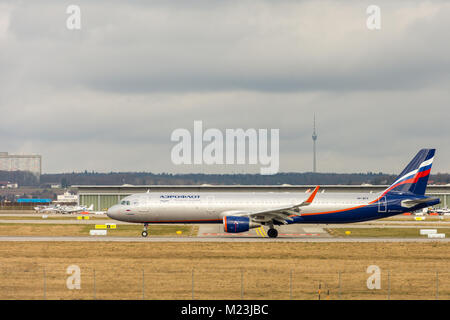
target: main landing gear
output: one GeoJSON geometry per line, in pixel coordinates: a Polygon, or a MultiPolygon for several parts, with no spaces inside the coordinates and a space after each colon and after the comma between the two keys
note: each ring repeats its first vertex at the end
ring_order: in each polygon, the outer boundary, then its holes
{"type": "Polygon", "coordinates": [[[271,228],[267,231],[267,235],[271,238],[276,238],[278,236],[278,232],[275,228],[271,228]]]}
{"type": "Polygon", "coordinates": [[[273,223],[272,221],[268,223],[269,227],[269,231],[268,229],[267,234],[270,238],[276,238],[278,236],[278,232],[274,227],[273,223]]]}
{"type": "Polygon", "coordinates": [[[148,235],[148,225],[146,222],[144,225],[144,231],[141,233],[142,237],[147,237],[148,235]]]}

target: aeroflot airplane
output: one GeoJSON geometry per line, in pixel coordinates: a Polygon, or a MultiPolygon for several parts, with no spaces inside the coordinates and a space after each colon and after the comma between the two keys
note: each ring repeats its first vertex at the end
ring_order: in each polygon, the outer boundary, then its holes
{"type": "Polygon", "coordinates": [[[273,238],[277,237],[278,233],[274,226],[298,223],[344,223],[357,222],[378,219],[400,214],[405,212],[414,211],[440,203],[440,199],[424,196],[435,152],[435,149],[422,149],[388,188],[379,194],[318,193],[319,185],[309,194],[300,193],[238,192],[154,193],[149,192],[131,195],[123,199],[120,203],[110,208],[107,213],[111,219],[144,224],[143,238],[148,235],[148,224],[157,223],[176,223],[180,224],[191,223],[223,223],[224,231],[230,233],[246,232],[251,228],[259,227],[263,225],[269,226],[268,236],[273,238]]]}

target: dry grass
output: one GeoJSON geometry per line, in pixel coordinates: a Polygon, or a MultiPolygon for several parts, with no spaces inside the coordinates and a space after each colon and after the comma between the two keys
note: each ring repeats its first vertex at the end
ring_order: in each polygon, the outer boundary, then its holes
{"type": "MultiPolygon", "coordinates": [[[[75,215],[69,216],[47,216],[47,218],[43,218],[41,217],[45,214],[38,214],[40,215],[20,216],[16,216],[0,215],[0,220],[58,220],[63,220],[67,221],[68,220],[79,221],[75,215]]],[[[89,220],[110,220],[113,224],[115,220],[111,219],[107,217],[95,216],[89,216],[89,220]]]]}
{"type": "Polygon", "coordinates": [[[42,299],[44,295],[48,299],[180,299],[192,299],[192,284],[194,284],[194,299],[240,299],[242,290],[244,299],[290,299],[318,299],[317,289],[321,283],[323,300],[329,290],[329,299],[386,299],[389,293],[391,299],[434,299],[436,295],[436,271],[439,271],[439,299],[450,299],[450,251],[447,243],[233,243],[82,243],[40,243],[0,242],[0,299],[42,299]],[[66,268],[73,263],[81,268],[81,290],[68,290],[66,286],[66,268]],[[366,272],[368,265],[378,265],[381,269],[382,286],[380,290],[368,290],[366,283],[369,276],[366,272]],[[388,288],[388,270],[390,281],[390,292],[388,288]]]}
{"type": "MultiPolygon", "coordinates": [[[[34,224],[30,223],[22,224],[6,224],[0,224],[0,235],[3,236],[89,236],[89,230],[95,229],[95,224],[34,224]]],[[[152,225],[148,227],[149,236],[176,236],[178,231],[182,231],[181,236],[190,236],[193,232],[196,236],[196,227],[184,225],[152,225]]],[[[108,229],[108,236],[119,236],[128,237],[133,236],[140,237],[143,229],[143,225],[117,225],[117,229],[108,229]]]]}
{"type": "MultiPolygon", "coordinates": [[[[411,228],[330,228],[326,229],[327,232],[333,236],[340,237],[375,238],[373,237],[396,238],[425,238],[428,236],[420,235],[420,228],[411,228]],[[351,231],[349,235],[345,234],[347,231],[351,231]]],[[[436,228],[437,233],[442,233],[446,234],[446,236],[450,235],[450,228],[436,228]]]]}
{"type": "MultiPolygon", "coordinates": [[[[375,221],[416,221],[414,217],[420,217],[418,216],[412,215],[408,216],[399,215],[391,217],[390,217],[377,220],[375,221]]],[[[445,215],[435,216],[426,215],[424,216],[420,216],[426,219],[423,221],[450,221],[450,217],[449,215],[445,215]]]]}

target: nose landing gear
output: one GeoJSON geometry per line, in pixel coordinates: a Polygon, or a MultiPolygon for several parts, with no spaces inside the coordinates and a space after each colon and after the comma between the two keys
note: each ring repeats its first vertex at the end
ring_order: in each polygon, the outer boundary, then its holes
{"type": "Polygon", "coordinates": [[[146,222],[144,225],[144,231],[141,233],[142,237],[147,237],[148,235],[148,225],[146,222]]]}

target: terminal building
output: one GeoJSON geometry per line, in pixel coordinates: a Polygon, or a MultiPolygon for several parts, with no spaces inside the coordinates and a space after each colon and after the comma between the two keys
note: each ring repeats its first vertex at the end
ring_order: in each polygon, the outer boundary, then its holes
{"type": "MultiPolygon", "coordinates": [[[[270,185],[266,186],[258,185],[145,185],[137,186],[133,185],[109,186],[83,185],[76,185],[71,187],[77,189],[78,197],[78,204],[88,206],[94,204],[94,211],[105,211],[112,206],[120,202],[121,199],[132,194],[150,192],[184,192],[188,193],[201,192],[285,192],[293,192],[304,193],[308,190],[317,187],[314,185],[270,185]]],[[[342,193],[340,192],[355,193],[377,193],[386,189],[389,185],[322,185],[319,192],[342,193]]],[[[442,201],[436,208],[447,208],[450,203],[450,184],[446,185],[428,185],[426,194],[429,196],[439,197],[442,201]]]]}
{"type": "Polygon", "coordinates": [[[28,171],[34,174],[39,180],[41,175],[42,169],[42,155],[11,155],[6,152],[0,152],[0,171],[28,171]]]}

